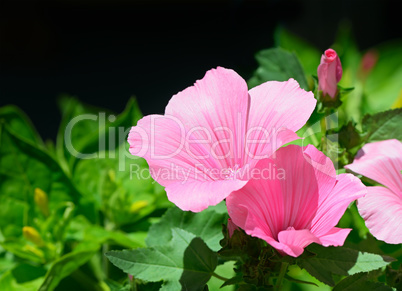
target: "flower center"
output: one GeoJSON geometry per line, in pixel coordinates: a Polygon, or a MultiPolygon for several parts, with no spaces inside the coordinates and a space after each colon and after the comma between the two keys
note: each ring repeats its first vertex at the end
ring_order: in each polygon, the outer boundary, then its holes
{"type": "Polygon", "coordinates": [[[228,168],[223,171],[223,176],[225,180],[236,180],[237,178],[238,173],[239,173],[241,168],[240,168],[238,164],[237,164],[233,167],[228,168]]]}

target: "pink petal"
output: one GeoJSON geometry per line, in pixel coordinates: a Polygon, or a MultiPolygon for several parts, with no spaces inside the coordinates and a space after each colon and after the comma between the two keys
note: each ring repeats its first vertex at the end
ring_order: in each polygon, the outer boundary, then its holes
{"type": "Polygon", "coordinates": [[[336,171],[332,162],[330,158],[329,158],[312,145],[307,145],[303,150],[304,159],[313,166],[315,176],[318,184],[320,196],[319,199],[319,204],[327,197],[332,190],[336,182],[336,171]]]}
{"type": "Polygon", "coordinates": [[[325,81],[326,85],[325,90],[331,97],[335,97],[337,89],[337,82],[338,84],[337,77],[337,62],[335,61],[327,65],[328,66],[326,79],[325,81]]]}
{"type": "Polygon", "coordinates": [[[318,206],[318,210],[312,222],[311,232],[315,235],[320,238],[325,235],[337,224],[351,202],[366,195],[367,191],[365,187],[358,178],[350,174],[341,174],[337,176],[337,180],[335,186],[329,194],[325,196],[325,199],[320,199],[320,203],[318,206]]]}
{"type": "Polygon", "coordinates": [[[264,83],[250,90],[250,107],[246,141],[246,155],[249,160],[253,158],[260,159],[269,157],[276,149],[289,142],[298,138],[294,132],[300,129],[306,122],[315,108],[316,101],[312,92],[307,92],[300,88],[298,83],[292,79],[287,82],[279,82],[273,81],[264,83]]]}
{"type": "Polygon", "coordinates": [[[283,201],[282,201],[280,184],[277,179],[273,179],[270,183],[264,183],[264,180],[250,180],[244,187],[237,191],[232,192],[226,199],[226,203],[229,215],[235,224],[244,230],[248,234],[266,240],[266,236],[276,240],[278,232],[283,220],[283,201]]]}
{"type": "MultiPolygon", "coordinates": [[[[322,178],[315,176],[316,169],[311,164],[310,158],[306,159],[300,146],[290,145],[277,151],[274,158],[261,160],[256,166],[255,173],[261,173],[261,176],[255,176],[241,189],[231,194],[227,199],[227,205],[229,213],[235,224],[242,228],[249,234],[259,236],[268,235],[276,239],[279,232],[290,227],[297,229],[309,228],[312,220],[316,213],[319,201],[319,190],[332,189],[335,182],[335,178],[330,179],[326,176],[322,178]],[[325,186],[321,185],[319,187],[317,183],[329,184],[325,186]]],[[[320,154],[325,157],[321,152],[320,154]]]]}
{"type": "MultiPolygon", "coordinates": [[[[149,165],[152,177],[161,185],[166,186],[172,183],[196,179],[200,181],[210,181],[214,179],[207,174],[201,175],[201,170],[196,171],[196,167],[203,169],[206,168],[215,168],[220,167],[219,163],[212,159],[200,160],[196,159],[185,150],[185,130],[181,122],[176,118],[171,116],[149,115],[138,121],[137,126],[132,128],[129,134],[128,141],[130,144],[130,153],[137,156],[140,156],[146,159],[149,165]],[[202,167],[203,162],[206,166],[202,167]]],[[[198,155],[205,154],[200,150],[198,155]]]]}
{"type": "Polygon", "coordinates": [[[195,144],[194,152],[199,151],[208,155],[210,159],[214,159],[224,167],[233,167],[236,165],[243,166],[244,145],[243,141],[244,139],[248,114],[249,100],[247,84],[235,71],[219,67],[207,72],[205,76],[202,80],[198,80],[194,85],[173,96],[166,108],[165,114],[174,116],[180,120],[186,131],[191,133],[190,138],[196,140],[207,140],[206,135],[210,136],[210,142],[200,145],[195,144]]]}
{"type": "Polygon", "coordinates": [[[260,229],[249,235],[265,240],[269,244],[280,252],[280,253],[289,255],[295,257],[297,257],[303,253],[305,247],[314,242],[316,243],[320,243],[320,240],[315,236],[307,229],[297,230],[290,228],[288,230],[284,230],[278,233],[278,241],[274,239],[270,236],[260,231],[260,229]]]}
{"type": "Polygon", "coordinates": [[[330,48],[326,50],[322,56],[321,61],[322,62],[331,63],[337,59],[337,55],[336,51],[330,48]]]}
{"type": "Polygon", "coordinates": [[[276,248],[293,257],[297,257],[303,253],[305,247],[312,243],[320,243],[320,240],[315,236],[307,229],[298,230],[292,229],[288,229],[290,230],[285,230],[280,232],[278,236],[279,240],[279,244],[276,248]]]}
{"type": "Polygon", "coordinates": [[[320,239],[320,244],[324,246],[341,246],[345,243],[346,238],[352,229],[345,229],[334,227],[326,234],[322,236],[320,236],[319,241],[320,239]]]}
{"type": "Polygon", "coordinates": [[[369,178],[387,187],[402,198],[402,176],[401,172],[402,168],[402,143],[395,139],[366,144],[359,151],[352,164],[345,166],[345,168],[369,178]]]}
{"type": "Polygon", "coordinates": [[[209,181],[205,182],[195,181],[187,181],[170,184],[165,189],[169,200],[184,211],[189,211],[198,212],[204,210],[209,206],[216,205],[228,196],[231,192],[241,189],[248,181],[234,180],[222,180],[220,181],[209,181]]]}
{"type": "Polygon", "coordinates": [[[317,74],[319,82],[318,85],[318,90],[324,91],[323,92],[324,95],[327,94],[327,85],[325,81],[328,74],[328,64],[323,62],[323,58],[324,56],[321,57],[321,62],[318,67],[317,70],[317,74]]]}
{"type": "Polygon", "coordinates": [[[368,228],[375,238],[391,244],[398,244],[402,243],[402,199],[399,197],[392,191],[384,187],[375,186],[377,187],[367,187],[368,193],[365,197],[359,199],[357,204],[359,212],[365,221],[368,228]]]}

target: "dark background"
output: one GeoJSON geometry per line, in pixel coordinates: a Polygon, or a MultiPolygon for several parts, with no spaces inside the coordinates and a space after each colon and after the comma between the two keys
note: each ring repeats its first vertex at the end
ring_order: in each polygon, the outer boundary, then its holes
{"type": "Polygon", "coordinates": [[[16,104],[28,114],[44,138],[55,138],[60,120],[56,99],[62,93],[71,94],[90,104],[121,112],[130,96],[137,95],[143,114],[162,113],[172,95],[193,84],[196,79],[202,78],[206,71],[218,65],[234,69],[245,78],[249,78],[256,67],[254,55],[258,50],[273,46],[273,32],[279,24],[315,45],[323,51],[332,44],[340,21],[349,20],[361,50],[402,35],[400,21],[401,1],[346,0],[330,1],[309,0],[277,1],[125,1],[118,0],[102,1],[85,0],[81,1],[68,0],[40,1],[0,0],[0,105],[16,104]]]}

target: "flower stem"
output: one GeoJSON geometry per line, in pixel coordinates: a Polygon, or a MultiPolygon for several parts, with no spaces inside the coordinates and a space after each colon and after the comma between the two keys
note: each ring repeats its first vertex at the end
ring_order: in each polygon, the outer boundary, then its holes
{"type": "Polygon", "coordinates": [[[133,291],[137,291],[138,290],[137,288],[137,284],[135,279],[134,276],[130,282],[131,289],[129,290],[133,291]]]}
{"type": "Polygon", "coordinates": [[[230,280],[226,278],[219,275],[215,273],[212,273],[212,276],[217,278],[223,281],[225,281],[230,280]]]}
{"type": "Polygon", "coordinates": [[[282,262],[280,272],[277,279],[275,286],[275,290],[281,290],[281,287],[283,279],[287,271],[287,270],[289,263],[285,262],[282,262]]]}
{"type": "Polygon", "coordinates": [[[326,146],[326,132],[327,126],[326,121],[326,117],[325,117],[320,120],[321,132],[321,150],[325,153],[327,149],[326,146]]]}
{"type": "MultiPolygon", "coordinates": [[[[109,261],[105,255],[110,249],[108,248],[110,247],[108,243],[104,242],[106,243],[102,244],[102,255],[103,253],[102,260],[102,267],[105,277],[108,278],[109,276],[109,261]]],[[[104,227],[107,231],[111,231],[115,229],[115,225],[106,218],[105,217],[104,223],[104,227]]]]}
{"type": "Polygon", "coordinates": [[[319,142],[319,141],[316,136],[314,131],[313,131],[310,126],[309,129],[308,127],[305,134],[303,135],[309,137],[312,139],[313,144],[317,146],[318,148],[319,142]]]}

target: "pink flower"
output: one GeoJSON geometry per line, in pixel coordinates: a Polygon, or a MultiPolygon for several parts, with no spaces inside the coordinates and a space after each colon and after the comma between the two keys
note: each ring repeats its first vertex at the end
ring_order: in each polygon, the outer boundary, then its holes
{"type": "Polygon", "coordinates": [[[366,144],[359,151],[352,164],[345,166],[349,170],[367,177],[385,186],[385,187],[378,186],[368,187],[368,194],[363,198],[358,199],[357,205],[360,214],[365,221],[367,227],[375,238],[391,244],[397,244],[402,243],[402,176],[401,172],[402,168],[402,143],[395,139],[366,144]]]}
{"type": "Polygon", "coordinates": [[[326,246],[342,246],[351,229],[343,229],[335,227],[339,220],[350,203],[366,194],[366,188],[359,179],[350,174],[341,174],[337,176],[331,160],[311,145],[304,148],[295,145],[291,145],[280,149],[276,153],[276,158],[264,159],[257,164],[256,169],[260,170],[261,176],[250,180],[243,188],[232,193],[226,200],[229,215],[235,224],[244,230],[247,234],[262,239],[282,253],[296,257],[302,254],[305,247],[314,242],[326,246]],[[272,169],[273,167],[283,174],[270,177],[264,176],[264,169],[272,169]]]}
{"type": "Polygon", "coordinates": [[[364,54],[361,61],[361,69],[364,73],[368,74],[374,67],[378,61],[379,57],[379,54],[377,50],[373,49],[371,49],[364,54]]]}
{"type": "Polygon", "coordinates": [[[164,115],[150,115],[143,118],[131,129],[128,139],[131,154],[145,158],[149,165],[152,177],[165,188],[170,200],[183,210],[200,211],[225,199],[230,193],[243,187],[249,178],[250,171],[259,160],[268,157],[284,144],[298,138],[295,132],[305,124],[317,103],[312,94],[301,89],[294,79],[284,82],[267,82],[248,91],[246,83],[235,71],[218,67],[207,72],[204,78],[173,97],[167,106],[164,115]]]}
{"type": "Polygon", "coordinates": [[[340,60],[336,52],[332,49],[327,49],[324,53],[321,58],[321,62],[317,70],[319,85],[318,89],[322,91],[324,96],[328,94],[333,98],[335,97],[337,90],[337,84],[340,80],[342,76],[342,68],[340,60]]]}

